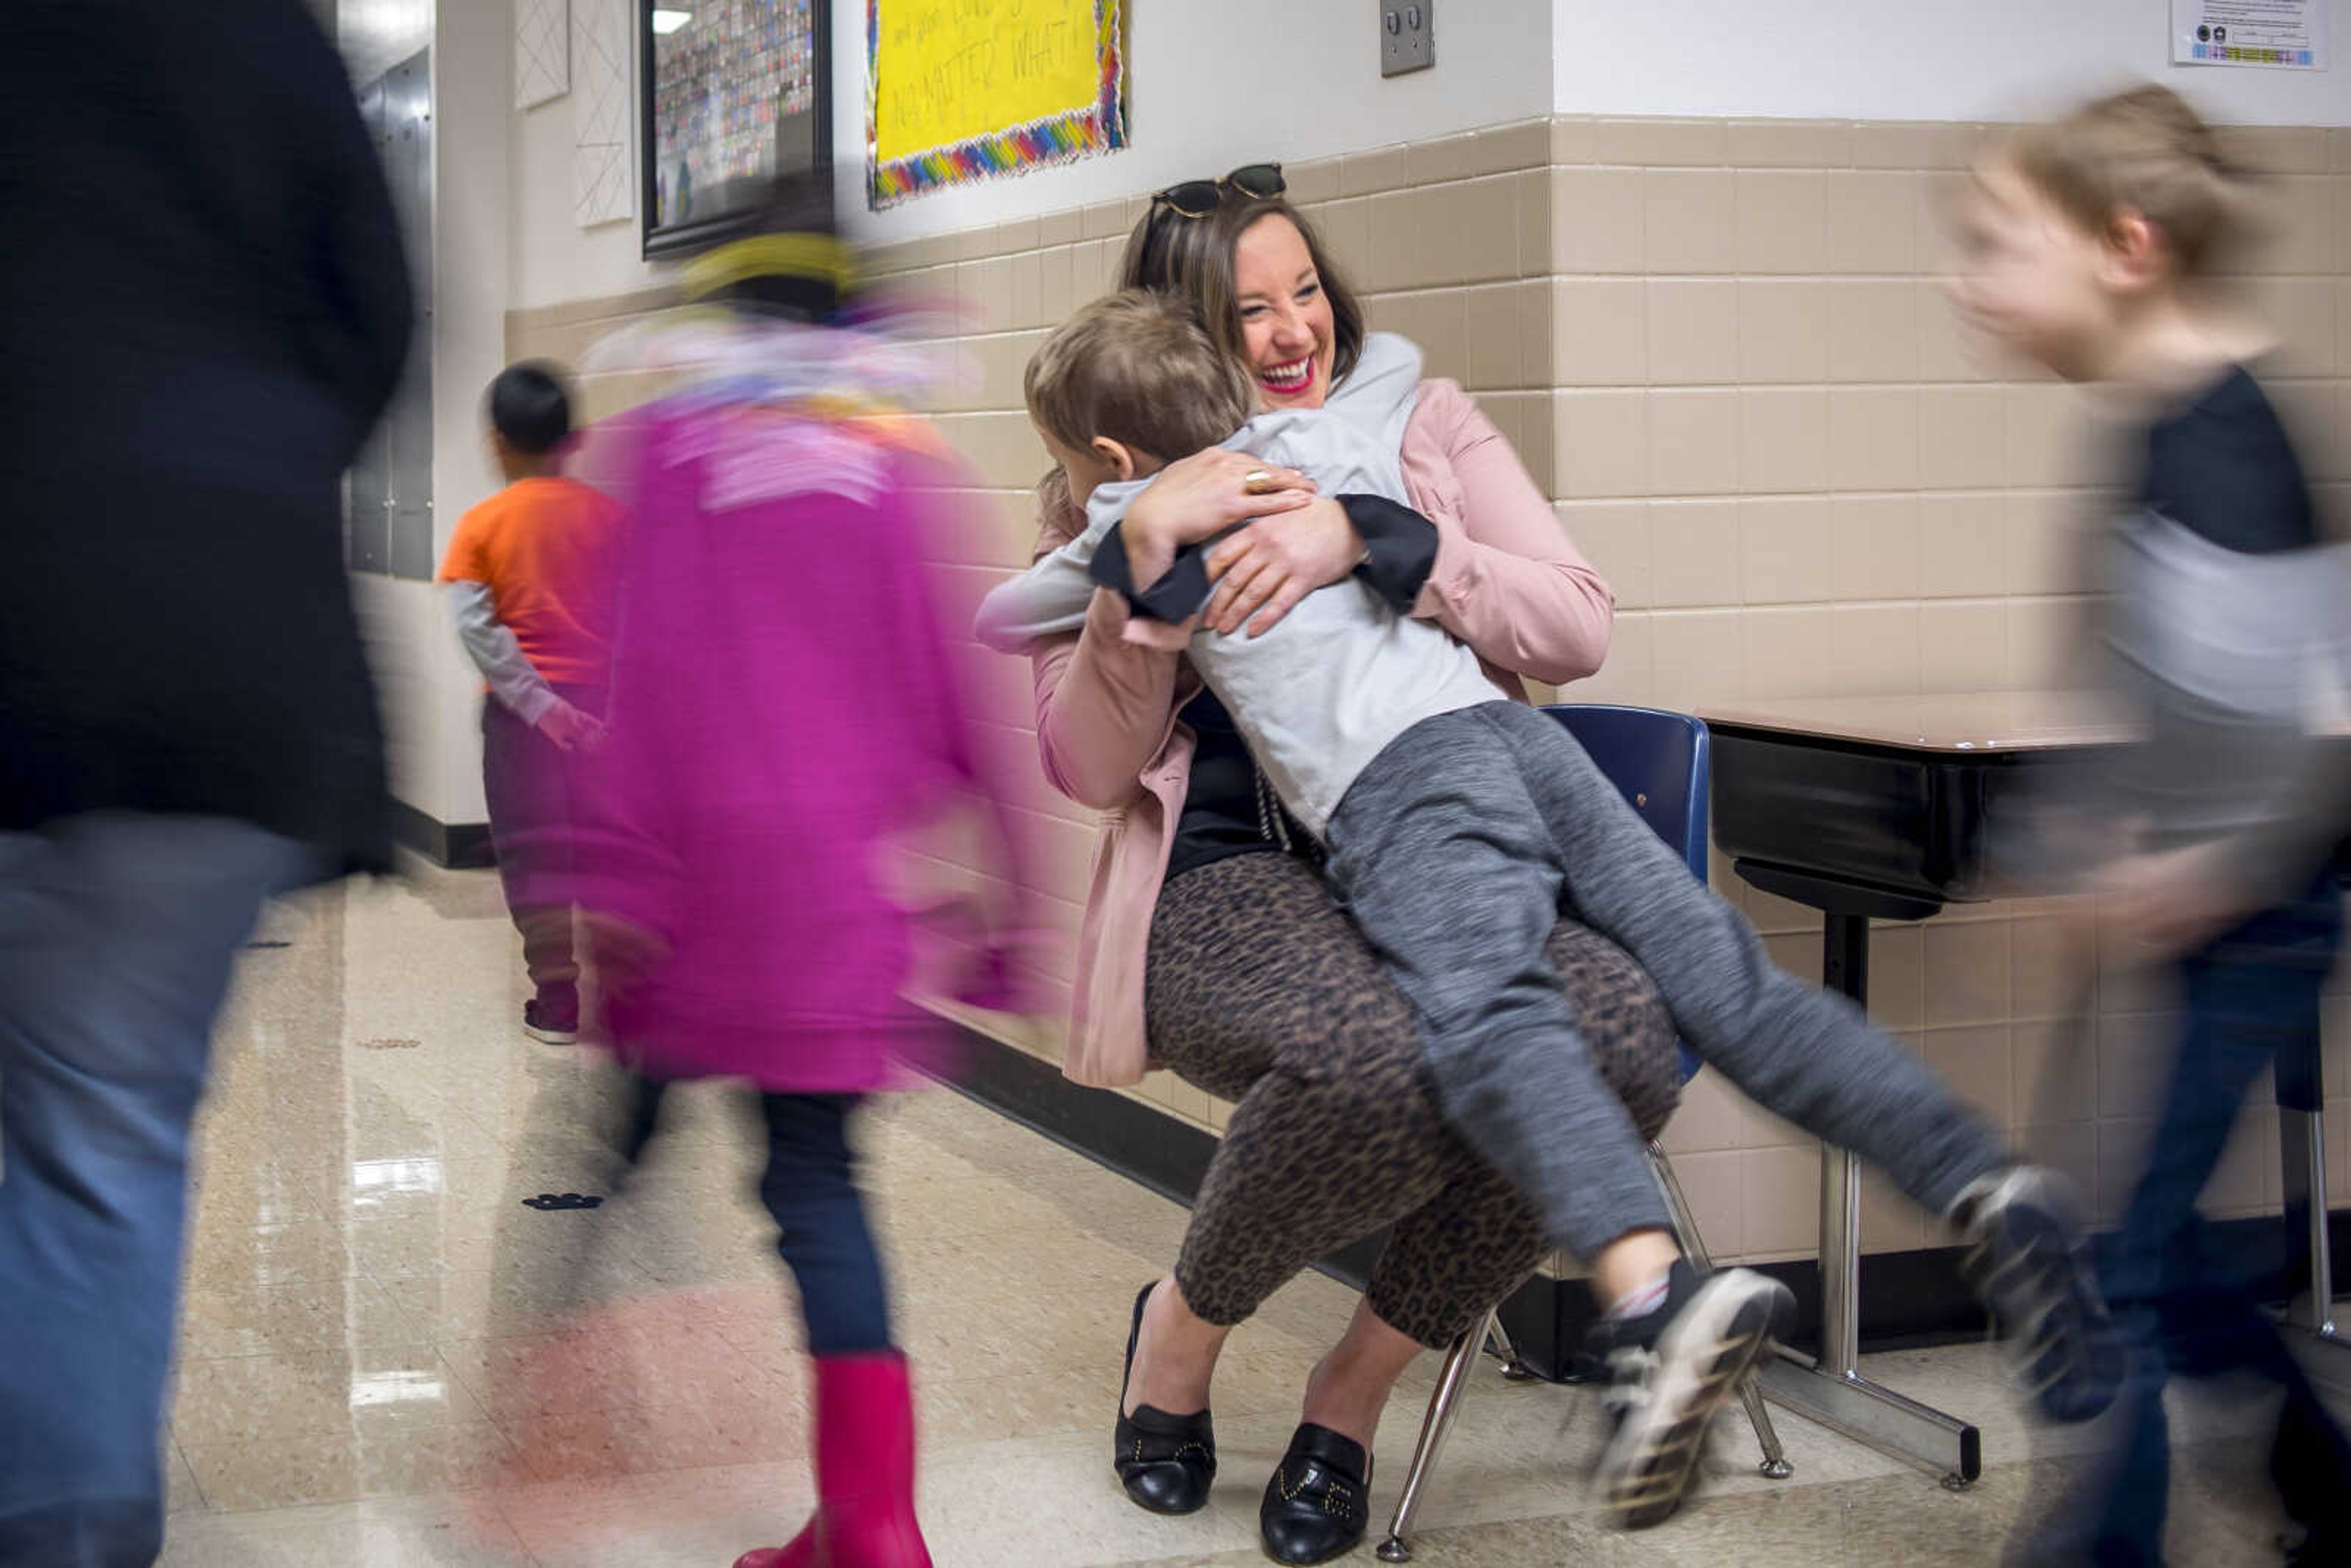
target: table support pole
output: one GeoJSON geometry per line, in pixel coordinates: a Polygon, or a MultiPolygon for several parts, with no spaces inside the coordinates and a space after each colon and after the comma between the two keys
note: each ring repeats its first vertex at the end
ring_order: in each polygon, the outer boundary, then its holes
{"type": "Polygon", "coordinates": [[[2284,1215],[2291,1229],[2301,1232],[2300,1238],[2290,1238],[2290,1257],[2298,1255],[2308,1271],[2289,1305],[2288,1321],[2321,1338],[2345,1343],[2334,1311],[2328,1212],[2325,1200],[2327,1175],[2323,1118],[2320,1112],[2281,1108],[2279,1113],[2284,1215]]]}
{"type": "MultiPolygon", "coordinates": [[[[1977,1427],[1868,1381],[1858,1371],[1860,1172],[1848,1152],[1823,1144],[1821,1153],[1820,1279],[1821,1282],[1821,1348],[1817,1363],[1786,1351],[1762,1369],[1761,1386],[1771,1401],[1873,1447],[1939,1470],[1945,1486],[1955,1489],[1972,1483],[1981,1474],[1980,1439],[1977,1427]]],[[[1869,925],[1867,915],[1830,912],[1824,917],[1823,983],[1865,1006],[1869,925]]]]}
{"type": "Polygon", "coordinates": [[[2286,1321],[2295,1329],[2296,1348],[2313,1351],[2303,1358],[2313,1379],[2339,1396],[2351,1397],[2351,1358],[2338,1353],[2351,1349],[2351,1339],[2337,1318],[2334,1298],[2327,1191],[2327,1156],[2322,1112],[2279,1107],[2283,1210],[2289,1232],[2288,1264],[2298,1261],[2307,1266],[2304,1281],[2289,1303],[2286,1321]]]}

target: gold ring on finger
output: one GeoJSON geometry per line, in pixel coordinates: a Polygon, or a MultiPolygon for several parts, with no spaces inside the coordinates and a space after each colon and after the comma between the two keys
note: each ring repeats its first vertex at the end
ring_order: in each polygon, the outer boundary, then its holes
{"type": "Polygon", "coordinates": [[[1263,468],[1256,468],[1248,472],[1243,478],[1244,493],[1251,495],[1264,495],[1276,489],[1275,477],[1271,472],[1263,468]]]}

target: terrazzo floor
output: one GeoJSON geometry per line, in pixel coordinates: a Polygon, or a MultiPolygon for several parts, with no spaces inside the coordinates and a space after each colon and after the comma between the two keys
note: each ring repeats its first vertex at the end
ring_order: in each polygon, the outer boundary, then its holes
{"type": "MultiPolygon", "coordinates": [[[[170,1469],[169,1568],[716,1567],[792,1532],[810,1501],[804,1379],[791,1301],[750,1184],[757,1161],[745,1104],[715,1088],[683,1093],[644,1171],[621,1194],[581,1132],[611,1109],[610,1075],[594,1052],[532,1044],[516,1028],[525,983],[494,876],[413,867],[402,880],[327,890],[273,906],[244,962],[203,1124],[170,1469]],[[610,1197],[600,1207],[525,1207],[523,1197],[576,1192],[610,1197]]],[[[1123,1499],[1105,1458],[1128,1304],[1176,1252],[1185,1211],[949,1091],[894,1099],[869,1117],[870,1184],[888,1241],[922,1406],[921,1515],[941,1568],[1255,1563],[1257,1498],[1292,1427],[1303,1375],[1350,1311],[1351,1293],[1318,1274],[1295,1281],[1233,1339],[1216,1387],[1223,1468],[1212,1506],[1184,1520],[1148,1516],[1123,1499]]],[[[1580,1479],[1603,1428],[1591,1390],[1508,1383],[1481,1366],[1426,1505],[1416,1561],[1429,1568],[1496,1564],[1967,1564],[1997,1563],[2011,1529],[2052,1506],[2096,1431],[2040,1428],[2023,1416],[1984,1345],[1875,1356],[1871,1374],[1983,1427],[1987,1475],[1967,1493],[1781,1411],[1776,1416],[1796,1474],[1776,1484],[1752,1474],[1752,1445],[1735,1417],[1716,1433],[1702,1497],[1666,1527],[1632,1536],[1598,1529],[1580,1479]]],[[[2221,1388],[2178,1393],[2179,1499],[2168,1555],[2181,1568],[2277,1563],[2279,1529],[2262,1481],[2260,1405],[2221,1388]]],[[[1428,1356],[1399,1389],[1377,1444],[1374,1518],[1392,1510],[1436,1367],[1428,1356]]]]}

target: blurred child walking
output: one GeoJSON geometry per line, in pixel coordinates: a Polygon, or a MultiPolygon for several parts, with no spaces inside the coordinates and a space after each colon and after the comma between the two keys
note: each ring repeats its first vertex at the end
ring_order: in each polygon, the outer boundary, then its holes
{"type": "MultiPolygon", "coordinates": [[[[1961,226],[1965,272],[1952,289],[1961,314],[2001,341],[2072,382],[2095,382],[2132,413],[2133,487],[2096,543],[2103,596],[2093,622],[2106,681],[2148,737],[2101,769],[2085,815],[2137,828],[2127,868],[2197,857],[2213,883],[2266,889],[2168,955],[2182,1003],[2175,1058],[2146,1160],[2105,1270],[2104,1288],[2133,1356],[2116,1407],[2120,1429],[2089,1484],[2018,1555],[2032,1563],[2161,1563],[2170,1455],[2161,1395],[2169,1374],[2251,1374],[2283,1396],[2269,1465],[2287,1512],[2308,1532],[2289,1556],[2297,1564],[2351,1564],[2351,1448],[2249,1289],[2214,1260],[2196,1206],[2256,1078],[2275,1061],[2281,1102],[2316,1068],[2320,988],[2342,941],[2342,904],[2322,848],[2282,828],[2312,772],[2304,676],[2314,659],[2339,652],[2345,581],[2286,429],[2249,366],[2261,343],[2215,302],[2210,281],[2242,235],[2244,192],[2208,128],[2175,93],[2152,84],[2104,99],[2007,141],[1977,165],[1961,226]],[[2229,846],[2303,843],[2291,866],[2229,846]]],[[[2134,927],[2141,913],[2105,900],[2101,918],[2134,927]]]]}
{"type": "MultiPolygon", "coordinates": [[[[624,1153],[633,1161],[653,1134],[662,1082],[709,1076],[747,1079],[759,1092],[768,1150],[760,1191],[798,1287],[814,1388],[816,1515],[789,1544],[747,1552],[738,1568],[928,1568],[914,1506],[914,1418],[908,1364],[893,1335],[888,1282],[855,1175],[854,1130],[868,1097],[908,1080],[907,1065],[934,1058],[939,1026],[906,1001],[925,956],[915,918],[883,873],[895,837],[987,795],[944,629],[931,601],[924,542],[961,482],[927,425],[895,410],[888,337],[837,324],[851,299],[852,257],[835,235],[830,170],[781,181],[757,232],[705,254],[685,270],[685,292],[710,307],[671,328],[672,363],[690,383],[619,423],[636,456],[619,588],[625,612],[613,653],[611,724],[576,833],[571,892],[594,930],[612,1040],[650,1086],[624,1153]]],[[[971,978],[935,982],[975,1003],[1002,1006],[1000,946],[971,978]]]]}
{"type": "Polygon", "coordinates": [[[578,762],[601,736],[611,646],[612,556],[621,509],[611,498],[559,471],[574,428],[570,396],[560,370],[541,361],[513,364],[494,381],[486,397],[490,443],[507,486],[460,518],[441,570],[463,643],[488,685],[483,715],[485,791],[500,874],[511,916],[523,936],[526,965],[534,993],[524,1007],[524,1031],[545,1043],[572,1044],[580,1027],[580,1001],[571,911],[550,886],[549,857],[565,852],[562,835],[542,831],[565,822],[578,789],[578,762]]]}

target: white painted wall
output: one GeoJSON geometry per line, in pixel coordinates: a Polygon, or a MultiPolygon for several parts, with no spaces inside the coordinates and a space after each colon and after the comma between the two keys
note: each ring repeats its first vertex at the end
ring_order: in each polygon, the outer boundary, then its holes
{"type": "Polygon", "coordinates": [[[2136,78],[2163,79],[2190,96],[2208,118],[2238,124],[2351,124],[2351,0],[2331,0],[2335,65],[2325,73],[2169,66],[2169,0],[1555,0],[1552,110],[1561,113],[1960,120],[2043,115],[2063,102],[2136,78]]]}
{"type": "MultiPolygon", "coordinates": [[[[429,332],[434,371],[434,479],[436,564],[462,514],[502,486],[484,442],[481,408],[483,392],[505,364],[505,319],[510,291],[512,26],[508,5],[481,0],[440,0],[434,25],[435,180],[434,299],[429,332]]],[[[413,771],[429,780],[442,808],[418,806],[445,823],[486,821],[480,760],[480,677],[459,644],[437,585],[402,582],[392,586],[405,601],[397,622],[400,636],[414,649],[421,711],[410,735],[435,737],[413,771]]]]}
{"type": "MultiPolygon", "coordinates": [[[[1129,148],[1118,153],[924,197],[873,216],[863,231],[881,241],[933,234],[1117,197],[1260,159],[1293,162],[1549,113],[1551,6],[1546,0],[1438,0],[1436,68],[1389,80],[1378,76],[1378,11],[1364,0],[1130,0],[1129,148]]],[[[565,99],[515,117],[514,306],[526,308],[648,287],[664,275],[640,259],[636,223],[581,232],[570,212],[571,109],[565,99]]],[[[864,168],[864,0],[834,0],[835,137],[847,190],[856,191],[864,168]]],[[[347,5],[399,0],[345,0],[347,5]]]]}
{"type": "Polygon", "coordinates": [[[480,777],[479,685],[459,645],[436,587],[370,573],[352,573],[349,580],[380,698],[388,741],[391,791],[395,798],[441,823],[481,823],[486,820],[480,777]]]}
{"type": "MultiPolygon", "coordinates": [[[[1389,80],[1377,76],[1376,8],[1358,0],[1130,0],[1130,148],[1113,155],[920,198],[862,223],[874,239],[909,238],[1116,197],[1261,157],[1297,161],[1550,113],[1966,120],[2041,113],[2074,96],[2128,78],[2152,77],[2180,84],[2213,119],[2241,123],[2351,124],[2351,0],[2331,0],[2337,65],[2325,74],[2168,67],[2168,0],[1438,0],[1437,68],[1389,80]]],[[[635,222],[581,232],[571,217],[571,108],[564,98],[513,118],[512,304],[535,307],[648,287],[665,275],[641,259],[635,222]]],[[[849,189],[862,176],[864,0],[835,0],[835,136],[849,189]]],[[[402,16],[425,0],[342,0],[345,39],[397,36],[402,16]]],[[[505,15],[506,0],[467,0],[505,15]]]]}
{"type": "MultiPolygon", "coordinates": [[[[528,308],[629,292],[658,284],[664,273],[641,259],[641,225],[636,217],[583,231],[575,221],[573,187],[574,105],[568,93],[526,111],[512,110],[509,90],[511,194],[509,247],[512,284],[510,306],[528,308]]],[[[472,0],[501,15],[508,30],[507,53],[511,54],[512,0],[472,0]]]]}
{"type": "MultiPolygon", "coordinates": [[[[511,19],[504,0],[340,0],[339,37],[355,79],[364,82],[428,45],[432,46],[434,173],[431,316],[420,325],[418,351],[431,353],[434,376],[434,508],[436,561],[459,516],[498,486],[479,428],[481,393],[505,362],[504,334],[509,291],[510,227],[511,19]]],[[[484,821],[478,723],[480,682],[455,637],[437,585],[355,573],[350,580],[380,690],[391,744],[392,787],[396,798],[445,824],[484,821]]]]}
{"type": "MultiPolygon", "coordinates": [[[[1390,79],[1379,76],[1379,8],[1366,0],[1127,0],[1130,26],[1129,149],[1112,156],[925,196],[872,217],[874,237],[890,240],[949,231],[1134,193],[1259,160],[1296,162],[1545,115],[1552,8],[1541,0],[1435,0],[1436,67],[1390,79]]],[[[836,147],[862,160],[864,136],[862,0],[836,5],[835,37],[859,41],[836,50],[836,147]],[[854,31],[844,26],[849,13],[861,16],[854,31]]]]}

